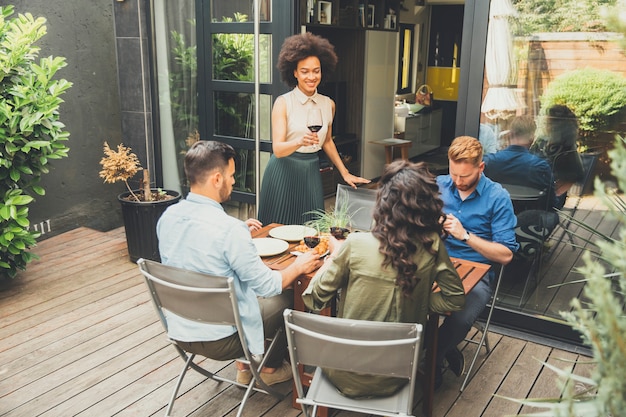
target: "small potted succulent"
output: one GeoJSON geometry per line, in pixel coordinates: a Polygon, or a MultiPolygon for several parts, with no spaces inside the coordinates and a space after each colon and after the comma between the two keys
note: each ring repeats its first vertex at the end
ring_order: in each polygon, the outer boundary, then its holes
{"type": "Polygon", "coordinates": [[[121,205],[130,261],[135,262],[140,258],[154,260],[160,262],[160,255],[158,249],[158,240],[156,234],[156,225],[161,215],[167,207],[178,202],[181,197],[180,192],[150,187],[149,172],[141,167],[138,157],[128,148],[121,144],[117,146],[117,151],[110,148],[107,142],[104,142],[104,156],[100,162],[102,169],[99,174],[105,183],[114,183],[120,181],[124,182],[128,190],[117,197],[121,205]],[[140,182],[140,189],[132,189],[128,181],[140,171],[143,171],[143,178],[140,182]]]}

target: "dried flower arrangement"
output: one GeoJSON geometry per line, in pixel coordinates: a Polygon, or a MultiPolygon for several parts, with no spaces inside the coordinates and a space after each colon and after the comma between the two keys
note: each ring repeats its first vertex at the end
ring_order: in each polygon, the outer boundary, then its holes
{"type": "Polygon", "coordinates": [[[138,202],[145,201],[159,201],[171,199],[173,197],[160,189],[156,190],[151,190],[148,170],[142,168],[137,155],[133,153],[131,149],[126,147],[122,144],[118,145],[117,151],[110,148],[107,142],[104,143],[104,156],[100,162],[103,169],[99,172],[99,176],[104,179],[104,183],[114,183],[122,180],[130,193],[129,200],[138,202]],[[133,191],[129,185],[128,180],[137,174],[138,171],[143,171],[143,178],[141,181],[140,191],[133,191]]]}

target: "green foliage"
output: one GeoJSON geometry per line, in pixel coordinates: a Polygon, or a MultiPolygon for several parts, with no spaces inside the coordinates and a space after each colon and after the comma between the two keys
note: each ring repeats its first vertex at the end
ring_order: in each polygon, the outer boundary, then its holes
{"type": "Polygon", "coordinates": [[[69,149],[64,143],[70,137],[59,117],[58,108],[63,101],[60,97],[72,84],[64,79],[53,80],[57,71],[66,66],[65,59],[58,57],[46,57],[35,63],[40,48],[32,45],[46,34],[45,19],[26,14],[11,18],[13,6],[0,7],[0,276],[14,277],[19,269],[24,269],[33,256],[28,249],[34,246],[39,233],[29,230],[28,204],[33,201],[33,195],[44,195],[45,191],[39,184],[41,175],[47,173],[50,160],[66,157],[69,149]]]}
{"type": "Polygon", "coordinates": [[[517,20],[519,29],[516,35],[528,35],[543,32],[594,32],[606,30],[606,25],[601,16],[602,7],[614,6],[618,0],[513,0],[514,7],[518,10],[519,15],[517,20]]]}
{"type": "Polygon", "coordinates": [[[346,228],[350,226],[351,220],[353,214],[349,213],[347,203],[338,207],[332,207],[329,211],[321,210],[316,210],[305,213],[313,215],[313,219],[307,222],[306,225],[325,233],[330,231],[330,227],[335,227],[346,228]]]}
{"type": "Polygon", "coordinates": [[[587,68],[567,72],[556,78],[550,83],[541,99],[543,114],[551,105],[560,104],[565,105],[571,109],[578,118],[580,135],[583,139],[592,136],[596,132],[608,131],[612,129],[626,108],[626,79],[617,73],[606,70],[587,68]]]}
{"type": "MultiPolygon", "coordinates": [[[[626,34],[626,0],[617,0],[616,6],[611,8],[612,7],[605,7],[601,9],[602,16],[606,20],[608,29],[611,31],[619,33],[626,34]]],[[[622,49],[626,50],[626,36],[623,36],[620,42],[622,49]]]]}

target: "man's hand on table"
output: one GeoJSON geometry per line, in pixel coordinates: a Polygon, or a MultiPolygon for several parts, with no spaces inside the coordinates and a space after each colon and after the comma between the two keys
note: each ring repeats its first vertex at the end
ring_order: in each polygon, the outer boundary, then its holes
{"type": "Polygon", "coordinates": [[[323,262],[319,255],[312,251],[308,251],[296,257],[291,267],[296,268],[299,275],[311,273],[319,269],[323,262]]]}
{"type": "Polygon", "coordinates": [[[248,227],[251,233],[261,229],[263,225],[260,221],[256,219],[250,218],[245,221],[245,223],[248,227]]]}

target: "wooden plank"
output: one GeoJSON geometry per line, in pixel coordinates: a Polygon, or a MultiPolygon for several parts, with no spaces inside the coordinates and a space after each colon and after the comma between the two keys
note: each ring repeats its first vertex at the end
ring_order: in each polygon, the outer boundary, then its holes
{"type": "Polygon", "coordinates": [[[521,407],[519,404],[501,397],[515,398],[524,398],[529,394],[533,384],[543,366],[541,362],[547,360],[552,349],[546,346],[530,343],[526,343],[521,353],[507,374],[504,381],[496,391],[495,396],[484,411],[484,415],[496,416],[513,415],[517,415],[521,407]]]}
{"type": "MultiPolygon", "coordinates": [[[[557,380],[557,374],[550,369],[543,366],[538,377],[527,398],[559,398],[561,394],[561,390],[557,380]]],[[[546,362],[563,369],[571,370],[573,367],[573,361],[579,356],[572,353],[554,349],[546,362]]],[[[540,411],[543,409],[527,406],[523,406],[519,414],[528,414],[540,411]]]]}
{"type": "Polygon", "coordinates": [[[28,384],[32,380],[43,378],[49,373],[61,369],[89,352],[95,351],[117,340],[121,339],[146,326],[151,325],[157,321],[154,312],[142,305],[123,313],[107,318],[97,325],[85,329],[30,352],[16,355],[13,360],[4,364],[3,384],[0,388],[0,396],[5,395],[9,392],[28,384]]]}
{"type": "Polygon", "coordinates": [[[66,291],[47,288],[50,291],[39,291],[30,295],[19,304],[15,303],[8,307],[7,316],[3,317],[0,329],[0,337],[5,337],[25,330],[43,321],[96,301],[112,293],[116,293],[140,284],[136,268],[129,270],[127,266],[120,268],[113,265],[105,271],[96,270],[86,271],[78,276],[67,277],[69,282],[63,286],[66,291]],[[67,288],[72,286],[76,283],[76,288],[67,288]],[[96,275],[96,279],[92,275],[96,275]]]}
{"type": "Polygon", "coordinates": [[[96,325],[101,322],[103,317],[118,314],[130,309],[139,304],[148,304],[148,297],[143,286],[137,285],[121,293],[110,295],[95,302],[57,317],[53,317],[26,330],[2,339],[0,345],[3,356],[10,355],[9,350],[14,349],[24,353],[32,351],[38,347],[47,345],[57,340],[89,327],[96,325]]]}
{"type": "MultiPolygon", "coordinates": [[[[162,335],[162,327],[159,323],[144,328],[123,339],[85,356],[70,365],[49,374],[44,378],[36,380],[30,384],[14,391],[11,395],[14,409],[0,408],[11,410],[11,417],[29,417],[41,414],[58,404],[62,404],[86,389],[99,382],[107,379],[124,369],[145,358],[149,358],[153,355],[162,355],[171,358],[171,351],[162,335]],[[152,340],[153,346],[150,350],[133,354],[127,354],[146,340],[152,340]]],[[[66,415],[73,415],[81,410],[86,406],[83,400],[82,404],[68,403],[62,407],[69,407],[72,411],[65,414],[54,413],[53,416],[66,415]]]]}
{"type": "Polygon", "coordinates": [[[503,337],[486,358],[482,364],[477,363],[480,367],[480,371],[473,377],[472,384],[465,388],[458,401],[454,404],[446,415],[448,417],[478,417],[483,415],[483,411],[487,404],[491,401],[493,392],[497,390],[525,346],[526,342],[508,337],[503,337]]]}

